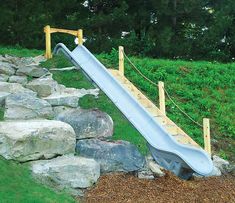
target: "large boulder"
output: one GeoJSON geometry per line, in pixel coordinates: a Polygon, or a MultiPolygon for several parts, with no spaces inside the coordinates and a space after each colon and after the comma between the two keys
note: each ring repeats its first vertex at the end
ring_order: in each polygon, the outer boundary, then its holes
{"type": "Polygon", "coordinates": [[[74,109],[76,110],[71,110],[63,112],[62,113],[58,115],[56,119],[65,122],[69,124],[74,128],[77,138],[77,139],[92,138],[103,138],[112,136],[113,132],[113,122],[111,118],[108,114],[96,109],[89,109],[91,110],[83,109],[74,109]]]}
{"type": "Polygon", "coordinates": [[[67,155],[55,158],[50,160],[36,161],[32,163],[32,171],[35,176],[39,179],[46,183],[51,183],[51,181],[61,188],[70,188],[75,189],[82,188],[87,188],[91,186],[96,183],[100,175],[100,165],[95,160],[81,157],[77,157],[73,155],[67,155]]]}
{"type": "Polygon", "coordinates": [[[19,66],[17,71],[16,74],[17,75],[25,75],[33,77],[38,78],[45,75],[49,73],[50,72],[46,69],[36,65],[27,65],[29,66],[21,65],[23,66],[19,66]]]}
{"type": "Polygon", "coordinates": [[[219,156],[213,155],[213,162],[214,166],[220,170],[222,174],[226,174],[228,171],[229,167],[229,163],[228,161],[221,158],[219,156]]]}
{"type": "Polygon", "coordinates": [[[14,75],[16,70],[15,69],[13,65],[9,63],[5,62],[0,62],[0,74],[13,75],[14,75]]]}
{"type": "Polygon", "coordinates": [[[4,92],[13,93],[26,93],[30,95],[35,96],[37,95],[37,93],[33,91],[23,87],[21,84],[16,83],[0,82],[0,91],[4,92]]]}
{"type": "Polygon", "coordinates": [[[144,167],[145,163],[145,159],[139,152],[135,146],[126,141],[121,141],[111,142],[103,141],[96,139],[87,139],[83,140],[79,140],[77,143],[76,148],[76,152],[81,156],[94,159],[98,162],[100,163],[102,173],[111,172],[117,171],[126,172],[136,171],[144,167]]]}
{"type": "Polygon", "coordinates": [[[28,160],[46,159],[54,157],[58,155],[62,155],[67,154],[74,153],[76,141],[74,130],[67,124],[59,121],[39,120],[29,120],[27,121],[14,121],[0,122],[0,155],[6,159],[10,159],[15,160],[21,162],[30,161],[28,160]]]}
{"type": "Polygon", "coordinates": [[[30,82],[26,85],[26,87],[36,92],[37,92],[38,96],[41,97],[46,97],[57,91],[58,91],[59,87],[58,83],[50,77],[45,77],[41,78],[35,79],[30,82]]]}
{"type": "Polygon", "coordinates": [[[7,119],[13,120],[18,119],[25,119],[44,118],[51,118],[53,117],[53,113],[51,105],[46,101],[26,93],[16,93],[8,96],[5,101],[5,108],[4,118],[7,119]]]}
{"type": "Polygon", "coordinates": [[[27,82],[27,77],[25,76],[18,76],[14,75],[9,77],[9,82],[14,83],[19,83],[23,85],[25,85],[27,82]]]}

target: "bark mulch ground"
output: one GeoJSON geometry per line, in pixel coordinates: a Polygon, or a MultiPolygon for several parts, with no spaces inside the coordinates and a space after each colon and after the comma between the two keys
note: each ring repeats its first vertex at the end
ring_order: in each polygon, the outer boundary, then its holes
{"type": "Polygon", "coordinates": [[[173,175],[169,173],[164,177],[151,180],[143,180],[136,177],[130,174],[122,174],[110,174],[102,176],[99,180],[96,186],[85,193],[85,197],[80,201],[85,202],[97,202],[106,203],[131,202],[135,203],[140,202],[148,202],[146,203],[155,202],[159,203],[163,202],[165,203],[178,202],[180,203],[185,202],[206,202],[210,203],[214,202],[223,203],[235,203],[235,177],[230,175],[220,177],[200,178],[187,181],[182,180],[173,175]]]}

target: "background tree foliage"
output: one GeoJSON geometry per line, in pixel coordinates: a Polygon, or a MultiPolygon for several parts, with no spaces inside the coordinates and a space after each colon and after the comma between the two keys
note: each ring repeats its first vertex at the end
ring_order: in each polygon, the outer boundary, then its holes
{"type": "MultiPolygon", "coordinates": [[[[112,48],[121,44],[127,47],[129,53],[154,57],[178,58],[191,59],[204,59],[226,61],[232,61],[235,54],[235,1],[231,0],[133,0],[65,0],[61,1],[55,0],[1,0],[0,15],[0,43],[6,45],[17,45],[29,48],[44,48],[44,35],[42,31],[43,27],[48,24],[55,27],[73,29],[83,28],[86,39],[87,37],[86,45],[95,52],[109,52],[112,48]]],[[[53,44],[61,41],[68,44],[69,46],[73,46],[73,37],[62,34],[56,34],[53,38],[53,44]]]]}

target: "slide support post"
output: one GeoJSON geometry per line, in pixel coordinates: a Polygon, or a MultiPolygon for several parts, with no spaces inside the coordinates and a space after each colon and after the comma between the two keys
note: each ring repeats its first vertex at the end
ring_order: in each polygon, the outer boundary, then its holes
{"type": "Polygon", "coordinates": [[[203,118],[203,126],[204,142],[204,147],[205,151],[209,153],[210,155],[211,153],[211,146],[210,131],[210,126],[209,119],[207,118],[203,118]]]}
{"type": "Polygon", "coordinates": [[[119,46],[119,71],[122,76],[124,76],[124,56],[123,51],[124,53],[124,47],[123,46],[119,46]]]}
{"type": "Polygon", "coordinates": [[[158,82],[159,96],[159,101],[160,111],[164,114],[162,115],[166,115],[165,104],[165,95],[164,86],[164,82],[160,81],[158,82]]]}
{"type": "Polygon", "coordinates": [[[81,45],[83,44],[83,30],[81,29],[79,29],[77,34],[78,36],[77,35],[78,39],[78,44],[81,45]]]}
{"type": "Polygon", "coordinates": [[[48,25],[44,27],[45,36],[46,40],[46,50],[45,57],[48,59],[52,58],[51,49],[51,29],[49,25],[48,25]]]}

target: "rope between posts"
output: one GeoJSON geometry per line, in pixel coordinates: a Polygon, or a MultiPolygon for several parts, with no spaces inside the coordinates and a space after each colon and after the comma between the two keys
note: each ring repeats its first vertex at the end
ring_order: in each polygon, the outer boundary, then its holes
{"type": "MultiPolygon", "coordinates": [[[[177,105],[172,98],[167,90],[163,87],[163,89],[165,92],[170,101],[179,109],[179,111],[187,117],[194,123],[200,127],[203,127],[203,125],[196,121],[183,110],[182,109],[182,108],[177,105]]],[[[145,76],[134,64],[130,59],[125,53],[122,49],[123,54],[127,60],[139,75],[141,75],[144,79],[150,83],[155,86],[158,86],[158,84],[154,82],[150,79],[145,76]]]]}
{"type": "Polygon", "coordinates": [[[123,50],[124,57],[125,56],[128,61],[137,72],[146,80],[152,84],[152,85],[157,86],[158,84],[153,82],[153,81],[148,78],[142,73],[140,71],[133,63],[125,53],[123,50]]]}
{"type": "Polygon", "coordinates": [[[176,104],[169,94],[169,93],[163,86],[164,91],[165,91],[167,96],[170,100],[180,111],[182,113],[189,118],[192,122],[201,127],[203,127],[203,125],[202,125],[196,121],[184,111],[176,104]]]}

